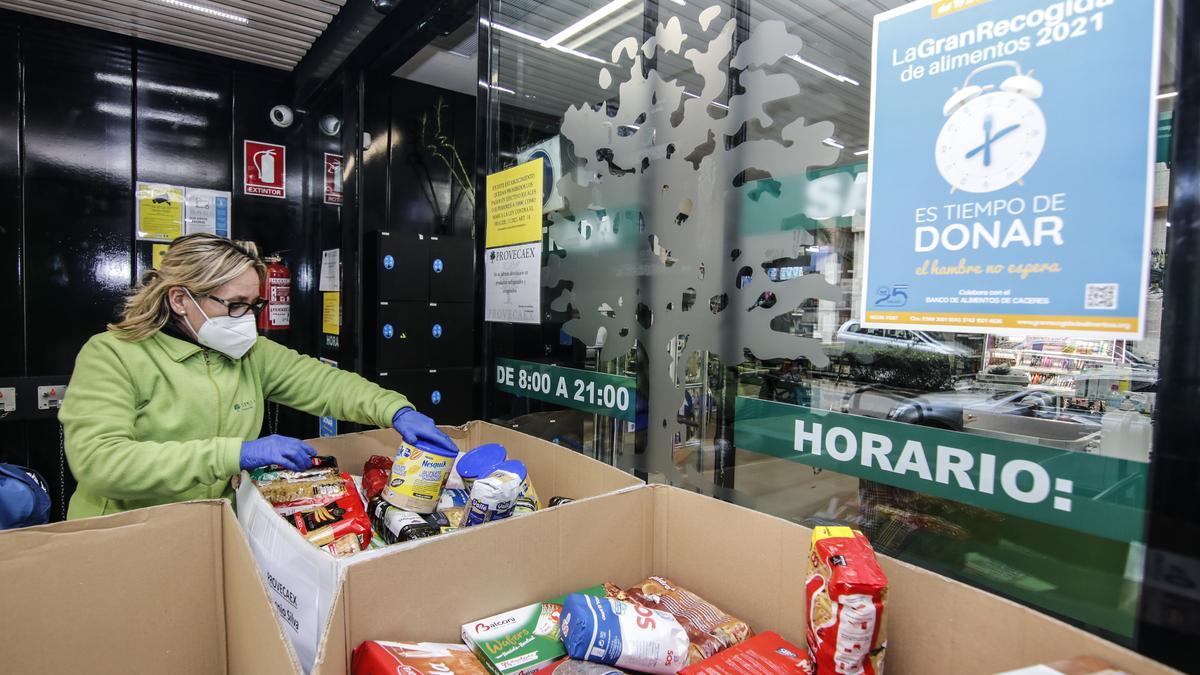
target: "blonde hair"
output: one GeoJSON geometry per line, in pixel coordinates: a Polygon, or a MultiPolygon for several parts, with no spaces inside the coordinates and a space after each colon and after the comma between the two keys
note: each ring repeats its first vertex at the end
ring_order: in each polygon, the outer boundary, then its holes
{"type": "Polygon", "coordinates": [[[198,233],[179,237],[172,242],[163,257],[160,269],[147,271],[142,277],[140,285],[126,298],[121,320],[106,327],[120,338],[129,341],[138,341],[152,336],[164,327],[171,318],[168,296],[169,290],[176,286],[185,288],[195,296],[208,294],[251,269],[256,271],[261,281],[265,273],[265,266],[259,257],[256,245],[252,242],[234,241],[206,233],[198,233]]]}

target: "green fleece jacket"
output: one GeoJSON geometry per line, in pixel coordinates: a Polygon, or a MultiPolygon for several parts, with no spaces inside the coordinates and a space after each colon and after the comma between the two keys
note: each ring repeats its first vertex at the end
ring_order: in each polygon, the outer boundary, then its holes
{"type": "Polygon", "coordinates": [[[66,456],[79,485],[69,505],[68,517],[73,519],[192,499],[232,497],[230,478],[239,472],[241,443],[259,437],[267,399],[315,415],[330,415],[342,420],[387,427],[398,409],[411,406],[404,396],[384,389],[355,374],[331,367],[263,337],[239,360],[160,332],[139,342],[124,341],[109,331],[92,337],[80,351],[59,416],[65,431],[66,456]]]}

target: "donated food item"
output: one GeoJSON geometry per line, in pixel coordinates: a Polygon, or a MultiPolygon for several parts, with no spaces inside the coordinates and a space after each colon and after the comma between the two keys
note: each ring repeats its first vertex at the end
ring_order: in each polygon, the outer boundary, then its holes
{"type": "Polygon", "coordinates": [[[1089,656],[1082,656],[1064,660],[1005,672],[997,675],[1129,675],[1125,672],[1098,658],[1089,656]]]}
{"type": "Polygon", "coordinates": [[[475,481],[480,478],[490,475],[496,466],[507,459],[507,451],[504,446],[494,443],[479,446],[465,453],[455,466],[455,470],[461,481],[462,488],[469,492],[475,481]]]}
{"type": "Polygon", "coordinates": [[[328,476],[304,480],[279,480],[258,486],[259,491],[272,505],[276,511],[286,516],[297,511],[334,501],[346,495],[346,483],[338,473],[328,476]]]}
{"type": "Polygon", "coordinates": [[[364,465],[362,478],[363,496],[368,502],[379,496],[389,480],[392,466],[393,460],[380,455],[372,455],[364,465]]]}
{"type": "MultiPolygon", "coordinates": [[[[462,639],[492,675],[530,675],[567,654],[560,638],[559,620],[563,598],[560,597],[468,623],[462,626],[462,639]]],[[[580,594],[603,595],[604,586],[580,590],[580,594]]]]}
{"type": "Polygon", "coordinates": [[[355,648],[352,655],[351,675],[429,675],[442,674],[465,675],[486,675],[487,671],[466,646],[455,644],[386,642],[382,641],[366,641],[355,648]]]}
{"type": "Polygon", "coordinates": [[[395,457],[389,481],[382,493],[383,499],[399,508],[420,513],[429,513],[436,509],[442,491],[457,453],[429,443],[419,441],[413,445],[402,443],[395,457]]]}
{"type": "Polygon", "coordinates": [[[443,528],[443,532],[463,528],[466,515],[466,507],[455,507],[453,508],[445,509],[439,512],[447,519],[447,526],[443,528]]]}
{"type": "Polygon", "coordinates": [[[368,547],[371,537],[371,524],[353,479],[349,474],[343,473],[339,476],[343,483],[345,494],[335,500],[305,510],[293,512],[287,517],[290,523],[298,529],[310,543],[320,547],[326,546],[347,535],[354,535],[358,540],[360,548],[368,547]]]}
{"type": "Polygon", "coordinates": [[[514,512],[533,512],[541,509],[541,504],[540,499],[529,478],[527,469],[524,464],[518,460],[511,460],[520,464],[520,468],[524,473],[520,493],[514,507],[514,512]]]}
{"type": "Polygon", "coordinates": [[[538,672],[537,675],[627,675],[625,672],[611,666],[566,658],[549,665],[538,672]]]}
{"type": "Polygon", "coordinates": [[[429,524],[421,514],[397,508],[380,498],[378,498],[370,503],[371,522],[386,544],[393,544],[426,537],[433,536],[439,533],[439,529],[429,524]]]}
{"type": "Polygon", "coordinates": [[[712,656],[722,650],[735,646],[752,636],[753,632],[747,623],[730,615],[686,589],[673,584],[668,578],[653,576],[626,590],[627,597],[618,598],[649,608],[668,612],[686,629],[690,644],[688,664],[696,663],[712,656]]]}
{"type": "Polygon", "coordinates": [[[687,632],[671,614],[612,598],[572,594],[564,602],[561,617],[562,640],[570,657],[648,673],[678,673],[687,663],[689,644],[687,632]]]}
{"type": "Polygon", "coordinates": [[[847,527],[822,527],[814,528],[809,555],[809,575],[806,581],[807,643],[809,657],[818,673],[861,673],[865,675],[882,674],[886,647],[885,610],[888,580],[878,564],[868,540],[862,533],[847,527]]]}
{"type": "Polygon", "coordinates": [[[442,493],[438,505],[438,510],[444,510],[449,508],[464,507],[468,505],[470,497],[469,490],[461,488],[446,488],[442,493]]]}
{"type": "Polygon", "coordinates": [[[535,512],[535,511],[539,510],[536,502],[531,498],[524,496],[519,496],[514,504],[513,513],[514,515],[518,515],[535,512]]]}
{"type": "Polygon", "coordinates": [[[791,644],[774,632],[765,632],[682,670],[682,675],[811,675],[812,669],[804,649],[791,644]]]}
{"type": "Polygon", "coordinates": [[[357,535],[353,534],[347,534],[332,542],[320,547],[332,555],[337,558],[348,557],[363,550],[357,535]]]}
{"type": "Polygon", "coordinates": [[[558,496],[554,496],[556,497],[551,497],[548,503],[548,507],[554,507],[565,504],[575,501],[574,499],[568,497],[558,496]]]}
{"type": "Polygon", "coordinates": [[[490,475],[475,481],[471,491],[471,497],[464,522],[466,527],[511,517],[524,477],[515,471],[524,471],[524,466],[518,462],[504,462],[490,475]]]}

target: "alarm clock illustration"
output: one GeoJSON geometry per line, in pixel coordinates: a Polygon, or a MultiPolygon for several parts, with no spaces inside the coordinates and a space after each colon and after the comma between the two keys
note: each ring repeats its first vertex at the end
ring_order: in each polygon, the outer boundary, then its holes
{"type": "Polygon", "coordinates": [[[943,106],[943,114],[947,118],[937,138],[935,152],[937,169],[953,189],[974,193],[988,193],[1019,183],[1024,175],[1036,164],[1046,141],[1046,120],[1036,100],[1043,94],[1043,84],[1032,77],[1032,71],[1023,72],[1017,61],[998,61],[980,67],[971,72],[943,106]],[[974,77],[990,69],[1011,67],[1016,73],[1002,81],[999,86],[970,84],[974,77]]]}

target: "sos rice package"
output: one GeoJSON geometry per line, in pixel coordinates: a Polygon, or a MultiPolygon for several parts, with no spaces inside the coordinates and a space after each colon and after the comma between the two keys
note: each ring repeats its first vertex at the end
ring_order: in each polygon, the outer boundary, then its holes
{"type": "Polygon", "coordinates": [[[605,664],[636,672],[673,674],[679,672],[687,663],[689,644],[687,632],[671,614],[613,598],[573,594],[564,601],[561,613],[561,639],[570,658],[605,664]]]}
{"type": "Polygon", "coordinates": [[[745,621],[731,616],[694,593],[673,583],[665,577],[652,576],[622,592],[613,593],[614,587],[610,584],[606,585],[611,596],[645,607],[666,612],[672,615],[686,630],[690,643],[687,664],[698,663],[753,636],[753,631],[745,621]]]}
{"type": "Polygon", "coordinates": [[[886,647],[885,614],[888,580],[876,561],[873,549],[862,533],[847,527],[823,527],[814,528],[809,555],[809,575],[806,580],[807,644],[809,658],[819,675],[842,673],[882,674],[886,647]]]}
{"type": "Polygon", "coordinates": [[[455,644],[387,642],[380,641],[368,641],[361,644],[352,652],[351,675],[430,675],[450,673],[457,675],[487,675],[488,671],[482,666],[466,646],[455,644]]]}

